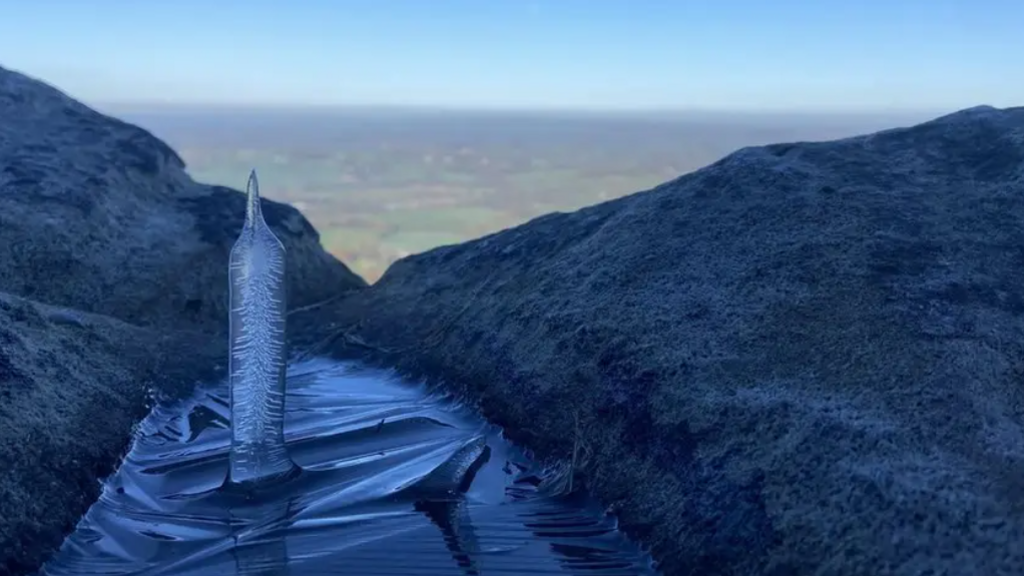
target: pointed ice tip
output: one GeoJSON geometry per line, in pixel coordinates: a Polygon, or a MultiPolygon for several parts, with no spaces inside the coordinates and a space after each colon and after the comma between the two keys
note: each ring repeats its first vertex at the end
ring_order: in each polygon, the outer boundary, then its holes
{"type": "Polygon", "coordinates": [[[261,215],[258,178],[257,180],[255,168],[250,173],[247,186],[246,224],[251,225],[255,224],[261,215]]]}

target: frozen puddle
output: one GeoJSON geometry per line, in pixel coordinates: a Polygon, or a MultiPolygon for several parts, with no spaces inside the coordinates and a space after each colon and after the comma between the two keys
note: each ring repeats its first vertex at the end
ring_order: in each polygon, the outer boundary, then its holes
{"type": "Polygon", "coordinates": [[[224,489],[230,441],[227,383],[199,389],[190,400],[156,408],[142,424],[122,467],[105,483],[101,496],[41,573],[55,576],[97,574],[251,575],[318,574],[391,575],[541,574],[656,575],[650,557],[616,530],[616,522],[597,503],[580,494],[565,494],[563,475],[541,469],[475,413],[383,371],[330,360],[311,360],[288,367],[285,436],[290,453],[303,472],[272,486],[249,492],[224,489]]]}

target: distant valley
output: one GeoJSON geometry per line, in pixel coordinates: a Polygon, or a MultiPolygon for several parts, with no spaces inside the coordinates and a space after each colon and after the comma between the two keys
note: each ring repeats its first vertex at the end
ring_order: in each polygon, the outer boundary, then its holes
{"type": "Polygon", "coordinates": [[[375,281],[393,261],[406,255],[485,235],[553,211],[567,211],[645,189],[704,166],[741,147],[783,141],[824,140],[913,123],[930,115],[771,115],[708,113],[650,114],[575,114],[371,109],[256,110],[185,107],[100,106],[101,110],[149,129],[180,151],[194,179],[241,188],[251,167],[258,169],[264,195],[296,205],[321,232],[321,244],[369,281],[375,281]]]}

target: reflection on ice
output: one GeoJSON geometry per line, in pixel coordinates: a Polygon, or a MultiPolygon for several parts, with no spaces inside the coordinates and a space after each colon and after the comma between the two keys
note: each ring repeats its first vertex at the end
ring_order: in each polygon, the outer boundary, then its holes
{"type": "Polygon", "coordinates": [[[203,388],[188,400],[156,409],[143,423],[122,468],[106,482],[102,495],[45,570],[44,574],[173,574],[177,575],[334,574],[456,575],[463,574],[655,574],[649,558],[617,532],[614,520],[581,494],[564,494],[562,479],[538,467],[470,411],[428,394],[421,386],[401,382],[393,374],[329,360],[312,360],[288,367],[288,405],[283,436],[291,457],[302,471],[287,481],[265,485],[224,485],[231,444],[226,383],[203,388]]]}

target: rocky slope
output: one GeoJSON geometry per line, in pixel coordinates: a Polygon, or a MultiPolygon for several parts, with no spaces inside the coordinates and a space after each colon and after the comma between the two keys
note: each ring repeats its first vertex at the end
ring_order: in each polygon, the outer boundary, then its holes
{"type": "Polygon", "coordinates": [[[651,190],[568,214],[552,214],[489,237],[407,258],[395,264],[377,285],[294,321],[297,337],[341,355],[366,354],[442,381],[479,403],[485,413],[541,455],[575,461],[576,475],[619,513],[626,528],[650,543],[668,574],[882,575],[886,574],[1024,574],[1024,109],[973,108],[917,126],[832,142],[784,144],[741,150],[708,167],[651,190]]]}
{"type": "Polygon", "coordinates": [[[133,427],[145,414],[151,393],[173,395],[201,379],[216,376],[218,363],[223,364],[224,345],[200,335],[180,332],[161,332],[139,327],[104,316],[51,307],[0,292],[0,464],[0,574],[19,574],[35,569],[73,527],[99,494],[99,480],[109,474],[125,449],[133,427]]]}
{"type": "MultiPolygon", "coordinates": [[[[29,297],[38,301],[106,315],[141,325],[222,330],[226,325],[226,258],[244,219],[244,197],[233,189],[194,183],[184,171],[184,163],[173,150],[145,130],[98,113],[46,84],[0,67],[0,290],[29,297]]],[[[263,200],[265,218],[288,249],[290,303],[297,307],[319,302],[350,289],[365,286],[365,282],[320,248],[318,233],[297,210],[286,204],[263,200]]],[[[248,174],[239,174],[240,187],[248,174]]]]}
{"type": "MultiPolygon", "coordinates": [[[[33,570],[55,548],[98,494],[98,480],[109,473],[128,444],[131,427],[144,414],[148,391],[169,395],[192,387],[197,379],[213,376],[226,357],[223,335],[227,319],[227,256],[244,218],[244,194],[227,188],[196,184],[186,175],[181,159],[165,144],[143,130],[100,114],[43,83],[0,67],[0,575],[33,570]]],[[[262,211],[288,250],[290,302],[295,308],[364,287],[365,282],[320,248],[317,232],[296,209],[264,199],[262,211]]]]}

